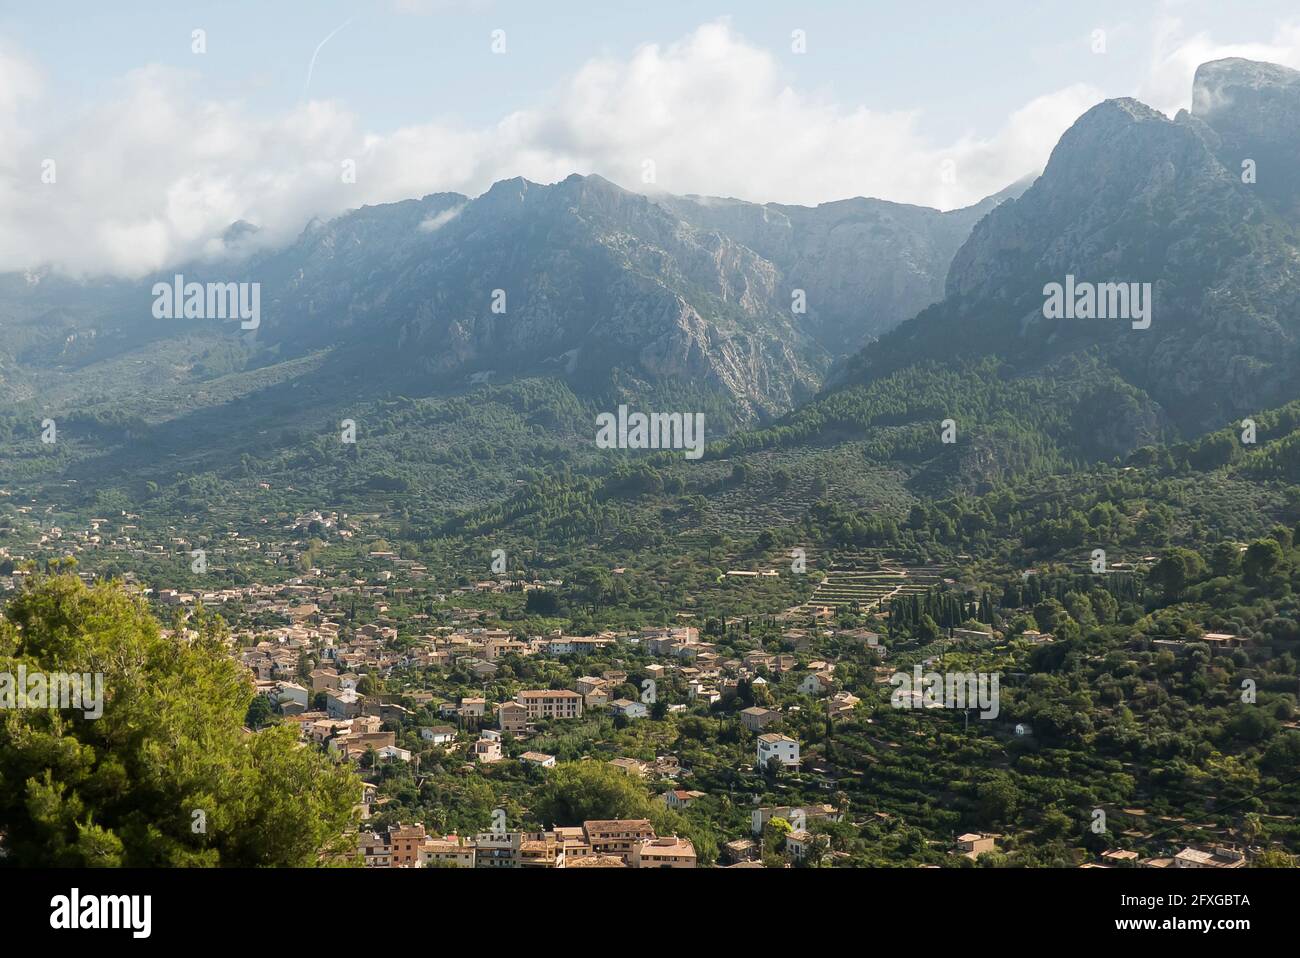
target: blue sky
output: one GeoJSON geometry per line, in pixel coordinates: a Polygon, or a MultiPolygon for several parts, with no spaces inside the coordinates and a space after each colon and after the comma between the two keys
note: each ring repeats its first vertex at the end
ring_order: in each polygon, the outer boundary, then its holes
{"type": "Polygon", "coordinates": [[[754,0],[728,7],[676,0],[559,3],[470,0],[56,2],[0,10],[0,136],[15,145],[0,162],[0,203],[12,200],[8,224],[0,212],[0,269],[53,262],[73,271],[138,271],[211,248],[212,231],[235,218],[251,218],[276,239],[293,234],[307,217],[446,188],[474,194],[504,175],[556,180],[569,172],[599,172],[632,189],[735,194],[752,200],[814,203],[860,194],[945,207],[964,205],[1041,166],[1058,136],[1082,112],[1103,97],[1135,95],[1168,112],[1187,102],[1195,63],[1224,54],[1252,55],[1300,66],[1300,9],[1282,2],[1036,2],[780,3],[754,0]],[[47,159],[60,160],[60,182],[33,194],[29,173],[47,159]],[[14,231],[18,215],[49,221],[34,239],[14,231]],[[336,169],[347,159],[357,164],[356,183],[339,184],[336,169]],[[191,30],[206,30],[207,53],[191,52],[191,30]],[[807,53],[791,51],[791,31],[806,31],[807,53]],[[505,30],[506,54],[492,53],[492,30],[505,30]],[[314,50],[335,30],[316,56],[310,88],[303,91],[314,50]],[[1105,33],[1105,53],[1092,50],[1095,30],[1105,33]]]}
{"type": "Polygon", "coordinates": [[[1208,29],[1220,44],[1268,40],[1275,22],[1298,16],[1293,2],[1252,2],[1245,16],[1242,5],[1220,2],[980,2],[771,2],[764,0],[714,6],[694,0],[644,2],[550,3],[539,0],[351,0],[279,0],[55,2],[0,12],[0,36],[35,56],[61,98],[70,103],[95,97],[105,84],[144,64],[159,63],[197,72],[214,95],[242,97],[261,110],[282,111],[299,98],[314,48],[327,34],[347,23],[319,54],[310,94],[347,102],[376,132],[443,115],[480,123],[535,102],[540,90],[560,81],[577,65],[596,55],[626,56],[644,42],[670,43],[707,21],[728,17],[741,37],[779,54],[790,84],[880,109],[920,109],[928,133],[989,132],[1026,98],[1077,82],[1093,83],[1111,95],[1127,95],[1146,71],[1158,19],[1182,18],[1189,34],[1208,29]],[[196,58],[190,51],[190,31],[197,26],[208,30],[208,55],[196,58]],[[1108,56],[1092,55],[1089,36],[1098,27],[1108,31],[1108,56]],[[788,51],[793,28],[807,31],[809,52],[799,57],[788,51]],[[508,56],[490,56],[490,31],[506,30],[508,56]]]}

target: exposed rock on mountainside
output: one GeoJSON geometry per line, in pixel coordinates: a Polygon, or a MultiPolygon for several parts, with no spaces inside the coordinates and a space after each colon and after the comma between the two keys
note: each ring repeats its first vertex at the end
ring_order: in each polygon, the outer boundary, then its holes
{"type": "Polygon", "coordinates": [[[1300,210],[1300,179],[1294,172],[1300,153],[1300,73],[1284,66],[1229,57],[1200,65],[1194,80],[1192,115],[1213,131],[1215,152],[1229,171],[1240,172],[1246,164],[1252,165],[1258,194],[1278,206],[1278,211],[1293,219],[1300,210]]]}
{"type": "Polygon", "coordinates": [[[406,369],[431,377],[501,376],[540,371],[564,373],[586,383],[607,383],[613,370],[651,382],[684,382],[721,393],[736,402],[742,418],[784,411],[813,394],[830,364],[862,341],[898,323],[937,297],[951,256],[974,222],[993,202],[950,214],[860,198],[810,209],[697,198],[647,197],[621,189],[599,176],[576,176],[546,187],[519,178],[500,182],[475,200],[453,193],[362,210],[307,229],[297,243],[250,268],[270,286],[264,338],[290,351],[324,346],[343,336],[391,373],[406,369]],[[794,289],[805,290],[807,312],[793,309],[794,289]]]}
{"type": "Polygon", "coordinates": [[[808,290],[808,329],[831,351],[856,348],[942,298],[948,264],[977,221],[1000,202],[1023,191],[1029,182],[1023,181],[972,207],[948,212],[860,197],[826,204],[813,208],[703,197],[663,198],[660,202],[694,225],[717,230],[761,254],[779,269],[786,287],[808,290]]]}

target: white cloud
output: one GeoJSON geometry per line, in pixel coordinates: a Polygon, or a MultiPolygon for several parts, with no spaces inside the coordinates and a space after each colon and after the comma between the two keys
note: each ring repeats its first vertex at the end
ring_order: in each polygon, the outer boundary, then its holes
{"type": "Polygon", "coordinates": [[[1170,115],[1191,107],[1193,79],[1198,66],[1208,61],[1230,57],[1268,61],[1300,69],[1300,22],[1284,22],[1277,25],[1269,42],[1228,44],[1216,43],[1207,31],[1188,34],[1183,20],[1169,16],[1156,22],[1150,63],[1147,74],[1136,93],[1137,98],[1170,115]]]}
{"type": "MultiPolygon", "coordinates": [[[[347,209],[450,189],[476,195],[498,179],[519,175],[546,183],[576,172],[601,174],[628,188],[731,195],[758,201],[817,203],[861,194],[946,208],[970,204],[1043,165],[1061,133],[1104,94],[1090,85],[1078,84],[1029,100],[992,135],[936,142],[920,133],[918,113],[879,111],[791,88],[775,56],[742,40],[726,21],[705,24],[675,44],[646,44],[624,58],[601,57],[587,62],[535,106],[480,128],[425,122],[382,135],[366,132],[360,119],[333,101],[310,101],[275,117],[254,117],[237,101],[206,100],[188,74],[152,65],[125,76],[56,135],[36,141],[17,126],[22,104],[40,103],[36,70],[16,58],[0,56],[0,141],[17,144],[0,163],[0,269],[25,269],[48,263],[71,273],[140,275],[221,248],[214,239],[239,218],[260,225],[255,243],[285,243],[314,215],[329,217],[347,209]],[[40,159],[58,159],[58,183],[50,187],[39,183],[40,159]],[[343,183],[342,163],[355,160],[356,183],[343,183]],[[656,183],[641,183],[645,160],[654,161],[656,183]]],[[[1144,88],[1163,108],[1174,94],[1187,98],[1194,64],[1222,51],[1201,34],[1185,40],[1167,23],[1144,88]]],[[[1251,55],[1294,58],[1297,33],[1293,29],[1251,55]]]]}
{"type": "Polygon", "coordinates": [[[737,196],[751,200],[814,203],[863,194],[944,207],[970,204],[1042,165],[1060,133],[1085,109],[1101,98],[1100,92],[1079,86],[1036,100],[1016,113],[992,139],[964,138],[949,144],[932,144],[919,133],[916,113],[874,111],[865,106],[845,106],[786,87],[774,57],[741,41],[723,21],[703,26],[679,44],[641,47],[628,61],[601,60],[588,63],[564,89],[552,113],[534,118],[534,141],[624,185],[640,185],[644,160],[653,160],[658,188],[671,192],[694,192],[737,196]],[[942,177],[944,160],[951,160],[955,177],[942,177]]]}
{"type": "Polygon", "coordinates": [[[424,219],[418,226],[420,231],[430,233],[435,232],[459,216],[465,205],[461,204],[424,219]]]}
{"type": "Polygon", "coordinates": [[[27,189],[19,189],[19,183],[24,175],[29,175],[34,183],[39,185],[43,155],[36,156],[20,118],[23,109],[37,98],[41,89],[40,75],[33,64],[0,46],[0,144],[4,145],[0,150],[0,231],[6,230],[8,223],[16,218],[18,211],[28,206],[27,189]],[[23,162],[36,164],[23,169],[23,162]]]}

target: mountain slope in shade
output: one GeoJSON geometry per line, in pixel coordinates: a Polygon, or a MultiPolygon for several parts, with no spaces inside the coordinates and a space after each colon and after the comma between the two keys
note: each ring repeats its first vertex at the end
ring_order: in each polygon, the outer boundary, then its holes
{"type": "Polygon", "coordinates": [[[689,384],[734,399],[742,419],[782,412],[814,394],[832,363],[936,299],[953,253],[971,226],[995,201],[951,213],[860,199],[808,208],[635,194],[596,176],[573,176],[549,187],[520,179],[501,181],[475,200],[450,193],[357,211],[326,224],[313,224],[294,245],[250,265],[249,274],[263,277],[267,319],[258,337],[290,352],[343,344],[364,364],[380,366],[390,375],[448,382],[554,372],[588,385],[618,381],[689,384]],[[804,290],[807,312],[794,309],[795,289],[804,290]]]}
{"type": "Polygon", "coordinates": [[[615,369],[645,380],[689,382],[729,395],[749,416],[789,408],[814,390],[830,357],[779,307],[778,277],[770,263],[729,238],[688,226],[652,202],[597,177],[573,177],[549,187],[518,179],[501,182],[477,199],[443,195],[405,204],[364,209],[318,228],[249,272],[272,277],[265,339],[290,350],[330,344],[356,353],[356,360],[397,376],[414,375],[449,382],[550,372],[595,384],[609,382],[615,369]]]}
{"type": "MultiPolygon", "coordinates": [[[[184,335],[225,336],[245,350],[250,368],[325,351],[340,382],[380,380],[415,395],[526,376],[561,376],[581,391],[644,399],[712,397],[725,405],[732,420],[743,422],[783,413],[814,395],[835,363],[939,297],[951,257],[971,227],[1001,196],[952,213],[859,198],[810,208],[631,193],[598,176],[576,176],[545,186],[517,178],[500,182],[477,198],[449,192],[356,210],[326,222],[315,220],[285,249],[251,252],[257,228],[241,220],[223,234],[223,261],[192,264],[135,283],[114,281],[92,309],[72,292],[65,312],[55,282],[34,291],[24,278],[0,285],[0,324],[14,330],[3,314],[57,317],[49,323],[27,322],[18,339],[40,344],[27,354],[47,373],[121,358],[146,342],[184,335]],[[180,271],[190,281],[261,283],[261,322],[246,335],[199,320],[158,321],[150,314],[149,288],[180,271]],[[795,291],[801,290],[807,309],[796,309],[795,291]]],[[[169,382],[212,365],[178,355],[175,365],[158,373],[169,382]]]]}
{"type": "MultiPolygon", "coordinates": [[[[1166,419],[1192,435],[1254,410],[1282,404],[1300,393],[1300,249],[1293,221],[1276,202],[1300,188],[1300,167],[1269,165],[1275,192],[1267,194],[1242,178],[1236,147],[1226,151],[1214,122],[1230,135],[1263,137],[1263,130],[1300,156],[1300,138],[1288,133],[1286,123],[1269,119],[1275,109],[1300,118],[1293,71],[1236,61],[1201,69],[1201,89],[1240,90],[1236,77],[1249,78],[1251,96],[1236,95],[1231,113],[1180,114],[1174,121],[1134,100],[1109,100],[1088,111],[1062,136],[1042,176],[1021,197],[999,205],[975,227],[949,269],[945,299],[855,358],[845,382],[865,381],[919,360],[991,355],[1004,358],[1018,376],[1057,370],[1089,355],[1114,371],[1143,396],[1143,416],[1166,419]],[[1154,303],[1150,328],[1137,330],[1125,319],[1048,319],[1044,315],[1045,286],[1066,281],[1070,275],[1078,282],[1150,284],[1154,303]]],[[[1106,419],[1103,400],[1095,411],[1106,419]]]]}
{"type": "MultiPolygon", "coordinates": [[[[1109,100],[1088,111],[1061,137],[1043,174],[1022,194],[997,205],[975,227],[948,269],[944,298],[857,353],[819,397],[773,423],[728,435],[704,461],[718,473],[764,478],[727,489],[731,527],[753,533],[756,515],[776,527],[801,515],[824,516],[828,500],[861,510],[844,524],[860,542],[873,542],[872,522],[900,511],[899,501],[998,492],[1017,482],[1051,503],[1056,497],[1053,477],[1099,460],[1119,460],[1129,469],[1171,473],[1235,465],[1231,500],[1253,514],[1263,496],[1282,498],[1282,489],[1249,489],[1255,480],[1288,480],[1297,474],[1296,406],[1300,406],[1300,241],[1287,203],[1300,189],[1300,166],[1275,161],[1284,154],[1300,157],[1296,71],[1243,61],[1219,61],[1198,70],[1195,109],[1171,119],[1132,99],[1109,100]],[[1044,311],[1046,285],[1078,282],[1151,284],[1150,327],[1134,329],[1134,318],[1049,319],[1044,311]],[[1256,167],[1273,179],[1267,192],[1243,175],[1242,156],[1270,158],[1256,167]],[[1242,444],[1240,419],[1257,418],[1259,448],[1242,444]],[[836,477],[798,487],[793,476],[836,477]],[[865,487],[850,479],[877,470],[865,487]]],[[[560,492],[547,488],[522,494],[511,506],[469,514],[455,526],[493,534],[506,527],[536,529],[560,492]]],[[[615,474],[593,493],[593,500],[635,506],[639,490],[626,493],[615,474]]],[[[778,235],[788,228],[762,207],[729,211],[778,235]]],[[[1074,519],[1051,528],[1051,541],[1087,545],[1074,519]]],[[[971,523],[975,535],[996,521],[990,512],[971,523]]],[[[691,469],[670,461],[668,467],[690,481],[691,469]]],[[[1103,495],[1120,501],[1127,494],[1118,485],[1103,495]]]]}

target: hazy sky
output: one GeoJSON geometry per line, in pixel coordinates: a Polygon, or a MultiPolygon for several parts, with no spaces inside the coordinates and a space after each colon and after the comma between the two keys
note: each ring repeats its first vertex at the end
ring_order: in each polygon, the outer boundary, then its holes
{"type": "Polygon", "coordinates": [[[629,188],[733,195],[753,200],[811,203],[863,194],[948,208],[968,204],[1041,167],[1063,129],[1105,96],[1135,96],[1169,113],[1188,103],[1196,64],[1229,54],[1300,65],[1300,11],[1294,3],[1124,2],[762,2],[710,8],[706,1],[548,3],[543,0],[281,0],[50,2],[0,11],[0,233],[0,270],[50,265],[73,272],[138,274],[219,249],[214,237],[237,218],[258,223],[271,243],[294,236],[309,217],[446,189],[477,194],[497,179],[517,175],[548,183],[574,172],[602,174],[629,188]],[[193,52],[195,29],[205,30],[206,53],[193,52]],[[792,31],[803,31],[806,52],[792,50],[792,31]],[[494,52],[494,30],[504,33],[504,52],[494,52]],[[350,160],[356,182],[342,175],[350,160]]]}

